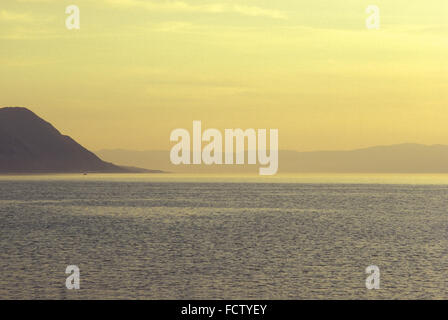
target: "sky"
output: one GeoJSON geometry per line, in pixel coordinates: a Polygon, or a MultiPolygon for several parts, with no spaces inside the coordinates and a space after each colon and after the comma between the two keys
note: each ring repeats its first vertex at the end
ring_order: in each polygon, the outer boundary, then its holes
{"type": "Polygon", "coordinates": [[[299,151],[351,149],[368,146],[401,143],[448,144],[448,1],[362,0],[172,0],[2,0],[0,7],[0,106],[26,106],[91,150],[107,149],[168,150],[173,145],[169,140],[170,132],[177,128],[192,129],[192,120],[201,120],[204,128],[254,128],[279,129],[279,148],[299,151]],[[66,29],[66,7],[75,3],[80,8],[80,30],[66,29]],[[367,6],[372,4],[379,6],[381,21],[380,30],[366,29],[367,6]]]}

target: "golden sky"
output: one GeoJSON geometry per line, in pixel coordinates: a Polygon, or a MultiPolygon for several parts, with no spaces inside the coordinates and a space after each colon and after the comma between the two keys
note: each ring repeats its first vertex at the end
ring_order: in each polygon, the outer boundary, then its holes
{"type": "Polygon", "coordinates": [[[448,0],[378,0],[374,1],[354,0],[172,0],[2,0],[0,7],[0,106],[23,106],[29,108],[90,149],[119,148],[142,150],[170,148],[169,134],[175,128],[191,128],[193,120],[201,120],[204,127],[229,128],[279,128],[279,148],[295,150],[349,149],[367,146],[410,142],[448,145],[448,0]],[[67,30],[65,26],[65,7],[72,4],[78,5],[81,13],[81,30],[67,30]],[[368,15],[365,11],[369,4],[376,4],[381,10],[381,30],[366,30],[365,21],[368,15]]]}

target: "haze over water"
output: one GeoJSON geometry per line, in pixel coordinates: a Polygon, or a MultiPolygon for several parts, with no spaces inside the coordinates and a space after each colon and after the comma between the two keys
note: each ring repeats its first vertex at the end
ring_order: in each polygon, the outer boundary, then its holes
{"type": "Polygon", "coordinates": [[[168,175],[104,175],[0,176],[0,298],[99,299],[131,298],[152,299],[238,299],[399,298],[447,299],[448,247],[446,201],[448,194],[448,175],[309,175],[265,177],[168,175]],[[71,292],[65,288],[65,267],[73,264],[79,266],[81,274],[81,290],[71,292]],[[381,290],[370,291],[365,288],[365,268],[375,264],[381,269],[381,290]]]}

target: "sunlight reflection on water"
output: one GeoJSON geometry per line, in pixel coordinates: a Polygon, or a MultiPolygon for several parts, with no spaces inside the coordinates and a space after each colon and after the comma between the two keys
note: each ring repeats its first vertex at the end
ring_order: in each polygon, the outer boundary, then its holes
{"type": "MultiPolygon", "coordinates": [[[[209,177],[153,175],[149,176],[93,175],[77,177],[63,175],[30,177],[1,177],[0,182],[0,298],[76,298],[220,299],[411,298],[448,298],[446,273],[448,269],[447,251],[448,247],[446,208],[448,186],[442,184],[446,176],[436,178],[428,176],[390,178],[386,184],[375,184],[370,178],[348,177],[358,182],[350,184],[345,180],[337,182],[336,177],[277,177],[274,183],[247,183],[247,177],[209,177]],[[81,290],[74,292],[65,289],[65,267],[72,263],[81,268],[81,290]],[[381,291],[365,290],[365,268],[373,263],[381,268],[381,291]]],[[[250,182],[260,182],[256,176],[250,182]]]]}

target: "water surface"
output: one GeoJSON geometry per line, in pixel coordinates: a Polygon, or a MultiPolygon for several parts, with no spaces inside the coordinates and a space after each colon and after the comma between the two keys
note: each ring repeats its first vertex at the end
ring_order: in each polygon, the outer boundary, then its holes
{"type": "Polygon", "coordinates": [[[322,175],[278,176],[274,178],[150,175],[92,175],[84,176],[56,175],[52,176],[2,176],[0,180],[0,298],[77,299],[318,299],[448,298],[447,219],[448,180],[446,175],[363,175],[322,175]],[[71,292],[65,288],[65,267],[74,264],[81,269],[81,290],[71,292]],[[376,264],[381,269],[381,290],[371,291],[365,289],[365,267],[376,264]]]}

